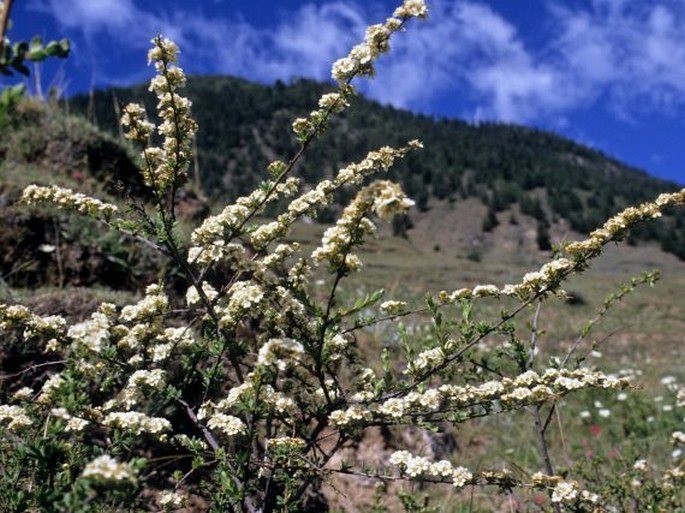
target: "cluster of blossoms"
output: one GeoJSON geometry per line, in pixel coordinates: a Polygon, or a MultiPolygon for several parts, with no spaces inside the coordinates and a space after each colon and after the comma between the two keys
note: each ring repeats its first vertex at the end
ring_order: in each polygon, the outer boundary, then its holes
{"type": "Polygon", "coordinates": [[[425,18],[429,12],[423,0],[406,0],[385,23],[373,25],[367,28],[364,41],[353,47],[347,56],[338,60],[333,64],[331,72],[333,78],[339,85],[338,92],[324,94],[319,101],[319,108],[311,112],[307,118],[297,118],[292,124],[293,131],[300,141],[304,142],[324,129],[326,121],[331,113],[339,113],[349,106],[349,99],[355,92],[350,83],[355,76],[375,76],[374,63],[380,56],[390,50],[390,39],[393,33],[401,29],[410,18],[425,18]]]}
{"type": "Polygon", "coordinates": [[[281,183],[269,181],[248,195],[237,199],[234,203],[225,207],[223,211],[216,215],[206,218],[201,225],[192,232],[191,239],[194,246],[189,249],[188,262],[207,265],[213,262],[217,262],[229,255],[237,256],[245,250],[240,246],[230,242],[237,232],[248,220],[251,216],[259,212],[270,202],[283,197],[290,197],[297,192],[299,185],[299,178],[289,177],[281,183]]]}
{"type": "Polygon", "coordinates": [[[557,258],[545,264],[539,270],[525,274],[521,282],[517,284],[508,284],[501,288],[491,284],[483,285],[478,285],[473,288],[461,288],[450,293],[442,290],[439,295],[440,301],[444,303],[453,303],[463,299],[468,299],[488,297],[513,296],[518,297],[522,302],[529,299],[540,293],[555,291],[563,279],[574,270],[574,264],[571,260],[564,258],[557,258]]]}
{"type": "Polygon", "coordinates": [[[277,437],[271,438],[266,441],[266,446],[268,450],[275,452],[293,452],[301,450],[306,447],[306,443],[303,439],[296,437],[283,436],[281,437],[277,437]]]}
{"type": "Polygon", "coordinates": [[[555,399],[567,393],[584,388],[615,389],[621,390],[630,387],[630,380],[587,369],[568,370],[548,369],[542,375],[530,370],[514,379],[506,378],[486,382],[477,386],[468,385],[460,386],[447,384],[422,392],[412,391],[402,397],[392,397],[369,405],[355,404],[344,410],[336,410],[329,417],[330,423],[338,427],[343,427],[363,421],[370,422],[375,419],[382,421],[394,420],[400,422],[405,422],[416,416],[428,417],[438,419],[447,412],[456,411],[467,413],[469,408],[485,406],[497,411],[510,410],[555,399]]]}
{"type": "Polygon", "coordinates": [[[105,303],[100,306],[99,311],[94,312],[88,320],[74,325],[69,328],[67,335],[72,341],[72,348],[83,347],[95,353],[100,353],[103,349],[109,340],[112,323],[112,318],[115,312],[115,306],[109,303],[105,303]]]}
{"type": "Polygon", "coordinates": [[[159,504],[163,509],[172,508],[177,508],[181,507],[184,503],[184,497],[175,491],[162,491],[159,496],[159,504]]]}
{"type": "Polygon", "coordinates": [[[586,506],[591,509],[582,509],[582,511],[594,511],[600,499],[598,495],[582,489],[576,481],[565,481],[559,476],[549,476],[538,472],[532,475],[530,483],[516,481],[509,471],[482,471],[477,476],[464,467],[455,467],[447,460],[432,462],[426,458],[412,455],[409,451],[397,451],[391,455],[389,462],[399,467],[402,472],[409,478],[441,482],[449,482],[458,489],[470,484],[486,484],[514,486],[515,485],[546,489],[550,490],[552,503],[578,507],[586,506]]]}
{"type": "Polygon", "coordinates": [[[85,478],[89,478],[97,481],[112,482],[133,481],[135,478],[135,474],[129,465],[117,461],[110,456],[105,454],[96,458],[86,465],[81,475],[85,478]]]}
{"type": "Polygon", "coordinates": [[[8,331],[15,328],[23,327],[23,336],[28,339],[40,336],[49,340],[48,347],[57,346],[59,340],[63,339],[66,334],[67,328],[66,320],[60,316],[40,316],[33,314],[27,307],[20,305],[10,305],[0,304],[0,330],[4,330],[8,331]]]}
{"type": "Polygon", "coordinates": [[[582,508],[581,511],[598,511],[595,507],[600,501],[599,495],[585,490],[581,490],[578,482],[564,480],[559,476],[550,476],[537,472],[531,476],[532,486],[539,488],[551,488],[551,501],[555,504],[578,507],[582,508]]]}
{"type": "Polygon", "coordinates": [[[90,421],[80,417],[73,416],[64,408],[58,407],[60,408],[53,408],[51,411],[51,415],[56,418],[66,421],[65,431],[70,431],[79,432],[84,430],[90,423],[90,421]]]}
{"type": "MultiPolygon", "coordinates": [[[[378,150],[369,152],[366,157],[357,163],[352,163],[340,170],[332,181],[324,180],[320,182],[311,190],[304,193],[290,203],[285,212],[279,215],[276,220],[262,225],[253,231],[251,235],[251,242],[258,249],[264,248],[274,240],[288,233],[290,226],[304,215],[310,215],[318,208],[330,204],[333,199],[333,193],[338,189],[346,185],[352,185],[362,183],[363,179],[373,174],[388,170],[398,158],[403,158],[411,149],[419,149],[423,146],[419,141],[413,140],[404,147],[397,148],[383,147],[378,150]]],[[[413,203],[408,200],[397,185],[389,182],[381,182],[385,185],[377,185],[375,191],[377,196],[374,200],[373,207],[377,214],[384,219],[388,219],[398,212],[410,207],[413,203]]]]}
{"type": "Polygon", "coordinates": [[[391,456],[389,460],[390,463],[399,467],[405,475],[411,478],[422,477],[430,477],[442,480],[446,478],[450,480],[455,488],[460,488],[472,482],[474,478],[473,474],[464,467],[454,467],[448,460],[443,460],[436,462],[431,462],[426,458],[418,456],[413,456],[409,451],[396,451],[391,456]]]}
{"type": "Polygon", "coordinates": [[[207,423],[208,427],[213,430],[217,430],[228,436],[234,436],[246,433],[247,429],[242,420],[234,416],[228,415],[221,413],[216,413],[210,417],[207,423]]]}
{"type": "MultiPolygon", "coordinates": [[[[187,306],[191,306],[200,303],[201,297],[197,287],[192,286],[188,288],[185,298],[187,306]]],[[[218,291],[205,281],[201,285],[201,289],[205,296],[209,301],[213,301],[219,296],[218,291]]]]}
{"type": "Polygon", "coordinates": [[[61,373],[57,373],[52,375],[43,383],[39,397],[37,398],[37,402],[41,404],[47,404],[53,401],[54,397],[65,382],[64,378],[61,373]]]}
{"type": "Polygon", "coordinates": [[[89,197],[81,193],[76,193],[70,189],[60,187],[55,185],[47,186],[30,185],[24,189],[21,200],[24,204],[31,205],[46,203],[52,204],[59,208],[70,211],[74,211],[90,217],[103,218],[108,220],[118,213],[119,209],[116,205],[106,203],[100,200],[89,197]]]}
{"type": "Polygon", "coordinates": [[[151,40],[154,46],[148,53],[148,62],[153,63],[158,73],[151,81],[149,90],[155,93],[158,99],[157,110],[162,120],[156,131],[164,138],[161,148],[148,146],[150,137],[154,129],[154,125],[145,119],[145,111],[139,104],[131,104],[125,107],[121,122],[123,126],[128,127],[127,137],[144,145],[142,156],[144,163],[143,176],[146,184],[156,192],[161,194],[171,187],[177,186],[184,182],[191,157],[190,150],[192,139],[197,129],[197,125],[190,115],[191,102],[178,94],[177,90],[185,85],[186,79],[182,70],[176,66],[179,51],[177,45],[168,39],[158,36],[151,40]]]}
{"type": "Polygon", "coordinates": [[[654,202],[645,203],[637,207],[629,207],[610,219],[599,229],[592,232],[589,238],[585,240],[566,244],[564,249],[573,259],[557,258],[545,264],[537,271],[527,273],[519,284],[507,284],[501,289],[494,285],[477,285],[473,290],[469,288],[462,288],[450,293],[445,291],[441,292],[439,297],[442,302],[455,302],[461,299],[467,299],[490,296],[497,297],[501,295],[516,296],[522,301],[528,300],[538,294],[556,291],[561,281],[571,273],[582,269],[586,260],[595,257],[600,253],[603,246],[612,241],[620,239],[632,226],[649,219],[660,217],[663,210],[672,205],[685,203],[685,189],[678,192],[661,194],[654,202]]]}
{"type": "Polygon", "coordinates": [[[251,281],[237,281],[232,285],[227,294],[226,300],[221,302],[217,307],[217,313],[220,317],[220,326],[226,328],[233,328],[243,317],[244,313],[257,306],[264,299],[264,291],[261,286],[251,281]]]}
{"type": "Polygon", "coordinates": [[[103,410],[110,410],[117,407],[129,409],[146,397],[146,392],[153,390],[161,390],[165,384],[165,372],[160,369],[155,369],[151,370],[137,370],[129,376],[126,386],[112,399],[106,402],[102,407],[103,410]]]}
{"type": "MultiPolygon", "coordinates": [[[[298,118],[293,121],[292,125],[292,129],[294,133],[300,141],[304,142],[311,137],[323,131],[331,113],[339,113],[349,107],[349,99],[355,92],[354,88],[348,84],[341,84],[338,92],[324,94],[319,101],[319,108],[311,112],[307,118],[298,118]]],[[[279,168],[272,167],[270,170],[272,174],[277,174],[279,168]]]]}
{"type": "Polygon", "coordinates": [[[304,353],[304,349],[301,343],[292,339],[282,338],[273,338],[264,343],[260,349],[258,354],[257,363],[264,366],[275,366],[280,370],[285,370],[287,366],[294,364],[304,353]]]}
{"type": "Polygon", "coordinates": [[[382,313],[386,315],[396,315],[404,312],[407,307],[407,303],[404,301],[389,300],[382,303],[379,308],[382,313]]]}
{"type": "MultiPolygon", "coordinates": [[[[207,265],[231,257],[235,264],[235,268],[246,267],[245,250],[241,245],[230,242],[240,227],[269,201],[273,201],[281,196],[292,196],[297,190],[300,180],[290,177],[281,183],[268,182],[265,187],[259,188],[248,196],[240,198],[233,204],[226,207],[220,214],[207,218],[192,234],[191,239],[194,245],[189,251],[188,260],[192,264],[207,265]],[[268,194],[272,187],[275,194],[268,194]]],[[[384,147],[376,151],[371,151],[360,163],[353,163],[340,170],[333,181],[323,180],[312,189],[303,193],[289,203],[287,209],[274,220],[261,225],[252,230],[250,234],[250,242],[256,249],[263,250],[273,241],[287,234],[293,223],[305,215],[311,215],[319,208],[331,203],[334,191],[345,185],[360,184],[366,176],[389,169],[397,159],[403,157],[409,150],[422,148],[420,141],[410,141],[407,146],[399,148],[384,147]]],[[[378,214],[384,218],[411,205],[409,201],[394,184],[378,188],[378,197],[374,206],[378,214]]],[[[264,263],[265,267],[285,257],[283,254],[264,263]]],[[[286,165],[280,162],[274,172],[282,171],[286,165]]]]}
{"type": "Polygon", "coordinates": [[[201,420],[212,417],[230,410],[236,411],[245,409],[245,405],[253,404],[257,402],[275,412],[280,413],[294,413],[296,405],[293,399],[280,392],[275,390],[271,385],[258,385],[253,382],[254,374],[250,374],[245,382],[229,390],[227,396],[218,402],[208,401],[202,404],[197,414],[197,418],[201,420]]]}
{"type": "Polygon", "coordinates": [[[388,18],[384,24],[370,26],[367,30],[364,42],[353,47],[348,56],[338,60],[332,65],[332,78],[339,83],[347,83],[355,76],[371,76],[375,75],[374,62],[381,54],[390,51],[389,40],[391,34],[401,29],[404,23],[411,18],[426,18],[428,10],[423,0],[405,0],[404,4],[395,10],[393,17],[388,18]]]}
{"type": "Polygon", "coordinates": [[[389,219],[396,214],[404,212],[415,203],[406,197],[398,185],[388,181],[377,181],[361,189],[353,201],[343,211],[336,224],[325,231],[322,240],[322,245],[312,253],[312,259],[316,262],[328,261],[332,267],[346,271],[357,271],[361,266],[361,262],[356,256],[349,253],[351,248],[362,243],[364,236],[375,233],[375,226],[366,216],[372,211],[383,219],[389,219]]]}
{"type": "Polygon", "coordinates": [[[643,221],[660,217],[666,208],[673,205],[685,203],[685,189],[677,192],[660,194],[654,202],[648,202],[635,207],[629,207],[608,220],[602,227],[592,232],[589,238],[585,240],[566,244],[564,250],[576,260],[581,261],[595,257],[601,252],[601,248],[609,242],[622,238],[631,227],[643,221]]]}
{"type": "Polygon", "coordinates": [[[125,412],[111,412],[104,417],[102,423],[107,426],[120,429],[136,435],[143,433],[147,433],[161,437],[164,432],[171,430],[171,424],[167,419],[159,417],[151,417],[143,413],[131,411],[125,412]]]}
{"type": "Polygon", "coordinates": [[[156,284],[152,284],[146,288],[145,295],[139,302],[134,305],[127,305],[122,309],[120,317],[122,321],[127,322],[146,320],[156,316],[162,315],[168,309],[168,299],[160,286],[156,284]]]}
{"type": "Polygon", "coordinates": [[[9,420],[7,428],[10,431],[20,430],[33,424],[30,418],[23,407],[15,405],[0,405],[0,423],[9,420]]]}

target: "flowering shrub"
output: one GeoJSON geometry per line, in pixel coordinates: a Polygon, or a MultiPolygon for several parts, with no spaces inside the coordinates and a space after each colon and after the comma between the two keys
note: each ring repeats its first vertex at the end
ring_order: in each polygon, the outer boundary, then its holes
{"type": "MultiPolygon", "coordinates": [[[[159,126],[151,123],[139,105],[126,106],[122,120],[130,139],[141,146],[142,173],[153,204],[133,203],[127,216],[118,207],[61,188],[29,186],[22,197],[25,204],[49,204],[101,220],[108,226],[148,243],[168,257],[188,285],[183,306],[173,305],[162,282],[149,285],[139,302],[121,308],[105,303],[86,320],[72,325],[59,316],[40,317],[22,306],[0,305],[0,330],[25,343],[43,348],[49,357],[31,384],[22,378],[29,368],[3,380],[0,413],[2,481],[0,487],[2,510],[112,511],[154,506],[167,512],[201,499],[213,511],[297,511],[305,509],[314,490],[338,473],[385,481],[403,480],[442,484],[458,490],[467,487],[494,487],[504,493],[518,488],[542,493],[554,511],[616,511],[616,494],[604,493],[581,473],[556,472],[546,434],[562,397],[581,391],[617,391],[632,388],[630,379],[588,367],[576,356],[592,326],[591,322],[571,350],[545,365],[536,356],[538,306],[551,297],[563,295],[562,285],[569,276],[584,272],[607,244],[622,239],[635,224],[658,217],[665,208],[685,202],[685,189],[619,213],[583,241],[566,244],[552,260],[517,283],[501,286],[487,284],[426,297],[426,307],[412,310],[404,300],[382,300],[382,291],[348,303],[340,300],[340,282],[364,266],[355,251],[376,230],[375,217],[386,221],[414,204],[395,183],[368,180],[422,145],[414,140],[399,148],[382,147],[308,190],[290,173],[331,117],[349,107],[355,77],[373,76],[375,60],[390,49],[390,38],[412,19],[427,17],[423,0],[406,0],[385,23],[369,27],[364,41],[332,66],[337,90],[322,97],[317,108],[291,125],[302,147],[288,162],[274,161],[261,187],[203,221],[185,241],[175,225],[178,192],[185,182],[195,124],[190,115],[190,102],[180,94],[186,78],[177,64],[178,47],[159,35],[148,57],[158,73],[149,87],[158,97],[159,126]],[[528,471],[470,469],[447,460],[435,461],[407,450],[395,451],[379,468],[342,463],[335,455],[373,427],[456,424],[517,411],[529,412],[541,455],[538,464],[528,471]],[[381,353],[379,367],[364,359],[357,336],[367,328],[410,316],[429,316],[432,335],[421,343],[402,332],[403,354],[381,353]],[[302,216],[315,216],[341,188],[356,188],[358,193],[311,253],[285,237],[302,216]],[[471,372],[475,356],[487,340],[508,340],[498,350],[498,365],[471,372]],[[472,306],[482,300],[499,300],[506,308],[496,320],[475,319],[472,306]],[[258,218],[268,204],[289,197],[285,210],[271,222],[258,218]],[[328,273],[325,298],[311,284],[315,267],[328,273]],[[537,306],[531,329],[513,321],[537,306]],[[162,137],[160,146],[150,144],[154,133],[162,137]]],[[[685,475],[680,465],[652,477],[646,504],[663,510],[676,507],[685,475]]],[[[636,462],[632,473],[645,473],[647,462],[636,462]]],[[[673,431],[673,444],[683,444],[683,431],[673,431]]],[[[647,275],[621,291],[656,279],[647,275]]],[[[405,496],[404,505],[417,504],[405,496]]]]}

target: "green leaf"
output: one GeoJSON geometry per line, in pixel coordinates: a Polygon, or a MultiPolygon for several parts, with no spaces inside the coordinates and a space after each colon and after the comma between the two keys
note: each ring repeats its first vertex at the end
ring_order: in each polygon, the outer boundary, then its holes
{"type": "Polygon", "coordinates": [[[42,39],[40,36],[34,36],[31,40],[29,44],[28,51],[28,59],[35,62],[39,62],[45,59],[47,56],[46,52],[44,51],[42,39]]]}
{"type": "Polygon", "coordinates": [[[370,294],[367,294],[365,297],[357,299],[352,307],[346,310],[341,311],[338,316],[342,317],[347,316],[360,311],[369,306],[376,303],[384,294],[384,289],[380,289],[370,294]]]}
{"type": "Polygon", "coordinates": [[[52,57],[65,58],[69,56],[70,50],[70,43],[67,39],[63,39],[59,41],[52,41],[47,44],[45,48],[45,52],[48,56],[52,57]]]}

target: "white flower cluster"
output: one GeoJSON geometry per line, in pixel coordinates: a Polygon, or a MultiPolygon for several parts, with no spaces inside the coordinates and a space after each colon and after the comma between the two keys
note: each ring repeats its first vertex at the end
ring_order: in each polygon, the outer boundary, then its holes
{"type": "Polygon", "coordinates": [[[664,490],[670,491],[675,489],[682,490],[685,485],[685,470],[679,467],[669,468],[664,474],[663,477],[663,485],[664,490]]]}
{"type": "Polygon", "coordinates": [[[53,398],[54,393],[58,390],[65,381],[63,377],[60,373],[56,373],[49,377],[43,384],[41,388],[41,392],[37,400],[38,403],[45,404],[50,402],[53,398]]]}
{"type": "Polygon", "coordinates": [[[86,465],[82,473],[82,477],[93,479],[99,481],[111,481],[116,482],[127,481],[131,481],[135,479],[134,473],[130,466],[124,463],[120,463],[110,456],[105,454],[98,457],[86,465]]]}
{"type": "Polygon", "coordinates": [[[447,355],[443,348],[438,347],[427,350],[421,352],[409,363],[405,373],[413,375],[417,375],[424,371],[434,368],[440,365],[445,361],[447,355]]]}
{"type": "Polygon", "coordinates": [[[247,428],[240,418],[221,413],[217,413],[209,418],[207,425],[210,429],[219,431],[228,436],[235,436],[241,434],[246,434],[247,428]]]}
{"type": "Polygon", "coordinates": [[[11,396],[14,401],[24,401],[28,400],[33,396],[34,392],[33,388],[27,387],[23,387],[18,390],[11,396]]]}
{"type": "Polygon", "coordinates": [[[147,144],[156,126],[146,119],[146,110],[139,104],[132,103],[125,106],[120,120],[120,124],[128,129],[125,135],[128,139],[142,143],[147,144]]]}
{"type": "Polygon", "coordinates": [[[448,411],[461,410],[485,404],[497,405],[501,409],[514,409],[531,404],[537,404],[554,399],[571,391],[583,388],[624,389],[630,386],[630,380],[587,369],[569,370],[548,369],[541,375],[531,370],[513,379],[507,378],[489,381],[477,386],[468,385],[460,386],[447,384],[420,392],[412,391],[402,397],[393,397],[376,404],[353,404],[348,409],[334,411],[329,417],[331,424],[340,427],[361,422],[369,422],[376,418],[386,420],[391,419],[405,421],[407,416],[428,416],[432,414],[439,415],[448,411]]]}
{"type": "Polygon", "coordinates": [[[382,303],[379,308],[382,313],[386,315],[396,315],[404,312],[407,307],[407,303],[404,301],[389,300],[382,303]]]}
{"type": "Polygon", "coordinates": [[[291,243],[283,243],[276,246],[271,253],[263,258],[262,263],[266,268],[273,268],[284,263],[286,259],[295,254],[300,248],[300,244],[296,242],[291,243]]]}
{"type": "Polygon", "coordinates": [[[280,370],[284,370],[290,365],[296,364],[298,360],[304,353],[304,349],[301,343],[288,338],[274,338],[267,341],[260,349],[258,355],[257,364],[265,366],[275,366],[280,370]]]}
{"type": "Polygon", "coordinates": [[[178,508],[182,506],[185,498],[176,491],[166,491],[162,491],[159,495],[159,505],[163,508],[178,508]]]}
{"type": "Polygon", "coordinates": [[[126,386],[113,398],[106,402],[101,408],[105,410],[110,410],[119,407],[129,409],[141,401],[146,398],[146,393],[149,389],[160,390],[165,386],[165,372],[160,369],[154,369],[152,370],[137,370],[129,377],[126,386]]]}
{"type": "Polygon", "coordinates": [[[374,25],[367,29],[365,41],[353,47],[348,56],[337,61],[332,65],[332,78],[340,83],[348,83],[355,75],[364,76],[374,76],[374,61],[383,53],[390,51],[389,40],[392,33],[400,29],[406,20],[413,17],[423,18],[427,17],[427,8],[423,0],[405,0],[404,4],[396,9],[393,17],[388,18],[384,24],[374,25]]]}
{"type": "Polygon", "coordinates": [[[29,426],[33,423],[26,413],[26,410],[22,407],[14,405],[0,405],[0,423],[9,420],[7,428],[10,431],[20,430],[21,429],[29,426]]]}
{"type": "Polygon", "coordinates": [[[108,220],[117,213],[119,209],[116,205],[106,203],[94,198],[91,198],[81,193],[76,193],[70,189],[59,187],[55,185],[47,186],[30,185],[24,189],[21,201],[28,205],[44,203],[49,203],[59,208],[77,212],[92,217],[102,217],[108,220]]]}
{"type": "Polygon", "coordinates": [[[285,212],[279,215],[276,220],[262,225],[256,228],[251,235],[251,240],[252,244],[261,249],[265,248],[268,244],[287,233],[291,225],[298,219],[305,215],[313,213],[316,208],[329,204],[331,202],[334,189],[333,183],[328,180],[323,180],[314,188],[302,194],[290,202],[285,212]]]}
{"type": "Polygon", "coordinates": [[[220,326],[226,328],[233,328],[241,319],[246,312],[255,307],[264,299],[264,292],[261,286],[251,281],[237,281],[232,285],[227,294],[227,302],[217,307],[217,312],[220,316],[220,326]]]}
{"type": "Polygon", "coordinates": [[[579,511],[585,511],[589,509],[591,511],[597,511],[593,506],[599,503],[600,497],[596,494],[585,490],[581,490],[577,481],[566,481],[559,479],[552,491],[551,501],[556,504],[562,504],[570,506],[580,507],[579,511]]]}
{"type": "MultiPolygon", "coordinates": [[[[185,297],[188,307],[199,303],[201,298],[198,290],[195,286],[190,286],[187,291],[185,297]]],[[[218,292],[210,284],[203,280],[201,287],[202,291],[209,301],[212,301],[218,297],[218,292]]]]}
{"type": "Polygon", "coordinates": [[[578,496],[579,488],[578,484],[573,481],[561,481],[553,488],[551,500],[554,503],[571,503],[575,502],[578,496]]]}
{"type": "Polygon", "coordinates": [[[311,257],[317,263],[328,261],[331,266],[349,271],[357,271],[362,267],[359,258],[349,252],[353,246],[361,244],[365,236],[375,233],[376,227],[366,216],[373,210],[380,218],[387,220],[411,207],[414,203],[406,197],[398,185],[388,181],[376,181],[360,190],[353,201],[345,208],[335,225],[327,229],[324,233],[321,246],[313,251],[311,257]]]}
{"type": "Polygon", "coordinates": [[[281,392],[277,391],[270,385],[261,385],[257,386],[251,381],[255,374],[250,374],[244,383],[229,390],[227,397],[221,400],[217,403],[210,401],[203,403],[199,409],[197,416],[200,420],[222,414],[230,410],[239,410],[243,409],[243,403],[248,404],[258,402],[264,406],[269,408],[274,412],[291,415],[296,411],[296,404],[294,400],[281,392]]]}
{"type": "Polygon", "coordinates": [[[395,10],[394,15],[396,17],[403,18],[414,17],[425,18],[428,13],[428,9],[423,0],[405,0],[402,6],[399,7],[395,10]]]}
{"type": "Polygon", "coordinates": [[[92,314],[90,319],[74,325],[70,327],[67,333],[68,337],[72,339],[72,346],[76,348],[83,347],[95,353],[100,353],[108,341],[110,336],[111,320],[105,313],[99,311],[92,314]]]}
{"type": "Polygon", "coordinates": [[[450,293],[444,291],[440,293],[439,298],[443,303],[454,303],[461,299],[467,299],[484,297],[515,296],[524,301],[538,293],[547,291],[551,292],[556,290],[559,284],[574,268],[574,263],[566,258],[557,258],[543,265],[540,270],[525,274],[521,282],[517,284],[507,284],[501,289],[492,284],[478,285],[473,288],[462,288],[450,293]]]}
{"type": "Polygon", "coordinates": [[[431,477],[440,479],[449,478],[455,488],[460,488],[470,483],[473,479],[473,474],[467,469],[460,466],[455,468],[448,460],[442,460],[434,463],[423,457],[417,456],[413,456],[409,451],[396,451],[391,456],[389,460],[390,463],[399,467],[403,473],[411,478],[422,477],[431,477]]]}
{"type": "Polygon", "coordinates": [[[125,412],[112,412],[106,415],[103,420],[103,424],[109,427],[117,428],[137,435],[144,433],[149,433],[162,438],[162,433],[171,429],[171,424],[167,419],[159,417],[151,417],[143,413],[131,411],[125,412]]]}
{"type": "Polygon", "coordinates": [[[530,298],[535,294],[542,291],[551,291],[556,289],[560,281],[565,277],[573,270],[574,264],[570,260],[563,258],[557,258],[543,265],[538,271],[525,274],[521,283],[514,285],[507,285],[502,289],[502,293],[506,295],[514,295],[523,300],[530,298]]]}
{"type": "Polygon", "coordinates": [[[333,361],[339,360],[341,356],[350,345],[350,340],[342,334],[336,334],[331,337],[326,339],[324,344],[324,348],[330,360],[333,361]]]}
{"type": "Polygon", "coordinates": [[[354,404],[344,410],[335,410],[329,414],[329,422],[332,426],[339,427],[344,427],[351,424],[358,424],[364,422],[372,421],[373,415],[370,409],[364,406],[354,404]]]}
{"type": "Polygon", "coordinates": [[[126,322],[148,320],[153,317],[159,316],[165,313],[169,304],[168,299],[160,286],[156,284],[151,284],[146,289],[145,295],[136,305],[128,305],[123,308],[120,316],[121,320],[126,322]]]}
{"type": "Polygon", "coordinates": [[[671,438],[674,444],[685,445],[685,432],[680,431],[676,431],[672,433],[671,438]]]}
{"type": "Polygon", "coordinates": [[[415,204],[413,200],[409,199],[404,193],[398,184],[388,181],[379,181],[374,183],[374,197],[372,209],[380,218],[386,221],[391,221],[396,215],[404,213],[415,204]]]}
{"type": "Polygon", "coordinates": [[[301,438],[295,437],[283,436],[281,437],[277,437],[271,438],[266,441],[266,447],[272,451],[280,451],[293,452],[301,450],[306,447],[306,442],[301,438]]]}
{"type": "Polygon", "coordinates": [[[84,430],[90,423],[89,421],[83,418],[79,417],[72,416],[65,408],[53,408],[51,411],[51,415],[56,418],[66,421],[66,431],[79,432],[84,430]]]}
{"type": "Polygon", "coordinates": [[[410,140],[405,147],[395,148],[384,146],[377,150],[369,152],[364,159],[357,163],[352,163],[339,170],[333,182],[336,187],[347,184],[359,184],[367,177],[382,171],[387,171],[394,163],[398,158],[402,158],[411,150],[417,150],[423,147],[421,142],[417,140],[410,140]]]}
{"type": "Polygon", "coordinates": [[[148,387],[159,390],[163,388],[166,382],[165,379],[165,371],[161,369],[155,369],[151,370],[140,370],[136,371],[129,377],[127,385],[128,388],[133,388],[148,387]]]}
{"type": "Polygon", "coordinates": [[[602,247],[611,241],[621,237],[633,226],[642,221],[660,217],[663,210],[672,205],[685,203],[685,188],[678,192],[661,194],[654,202],[643,203],[637,207],[629,207],[608,220],[602,227],[592,232],[589,238],[582,241],[569,243],[565,247],[566,252],[576,259],[583,260],[597,256],[601,251],[602,247]]]}
{"type": "Polygon", "coordinates": [[[48,349],[58,346],[57,340],[62,338],[65,335],[67,327],[66,320],[60,316],[48,316],[42,317],[31,313],[29,309],[21,305],[10,305],[0,304],[0,330],[9,330],[13,328],[20,327],[24,328],[23,334],[25,338],[30,338],[39,335],[50,340],[47,345],[48,349]]]}
{"type": "Polygon", "coordinates": [[[182,70],[175,65],[178,59],[178,46],[168,39],[158,36],[152,40],[153,47],[148,54],[149,63],[154,63],[158,75],[151,80],[149,90],[155,93],[158,99],[157,110],[162,121],[157,130],[164,138],[161,148],[148,146],[150,136],[155,126],[145,119],[145,111],[140,105],[131,104],[124,108],[121,124],[129,128],[127,137],[144,145],[142,156],[144,164],[143,176],[146,184],[158,194],[164,193],[170,187],[179,185],[186,180],[186,172],[191,159],[191,141],[197,129],[197,125],[190,115],[191,102],[178,94],[177,90],[185,86],[186,79],[182,70]]]}
{"type": "Polygon", "coordinates": [[[270,201],[274,201],[284,196],[291,196],[297,191],[299,184],[299,179],[289,176],[285,181],[276,185],[274,181],[269,181],[263,186],[253,191],[250,195],[238,198],[234,204],[226,206],[222,212],[216,215],[206,218],[200,226],[194,230],[191,236],[191,241],[195,246],[190,249],[188,259],[189,263],[207,264],[218,261],[229,255],[240,256],[236,253],[244,252],[244,248],[228,242],[235,235],[235,231],[247,221],[249,217],[258,212],[270,201]],[[268,194],[272,189],[276,193],[268,194]]]}

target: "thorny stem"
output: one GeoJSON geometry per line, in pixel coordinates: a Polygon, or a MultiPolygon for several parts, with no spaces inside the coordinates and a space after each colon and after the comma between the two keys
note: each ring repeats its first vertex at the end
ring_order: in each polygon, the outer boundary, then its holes
{"type": "MultiPolygon", "coordinates": [[[[534,424],[536,429],[546,471],[549,476],[554,476],[554,470],[549,452],[548,444],[545,435],[545,427],[541,420],[541,404],[536,404],[533,409],[534,424]]],[[[528,368],[532,368],[534,360],[538,331],[538,325],[539,315],[541,310],[542,302],[538,302],[531,326],[530,355],[528,364],[528,368]]],[[[553,506],[556,513],[561,513],[560,507],[556,502],[553,506]]]]}
{"type": "MultiPolygon", "coordinates": [[[[541,406],[536,404],[534,412],[535,425],[537,432],[546,472],[550,476],[554,476],[554,470],[549,453],[548,446],[545,436],[544,427],[541,420],[540,414],[541,406]]],[[[555,513],[561,513],[561,509],[559,504],[555,503],[553,505],[555,513]]]]}

